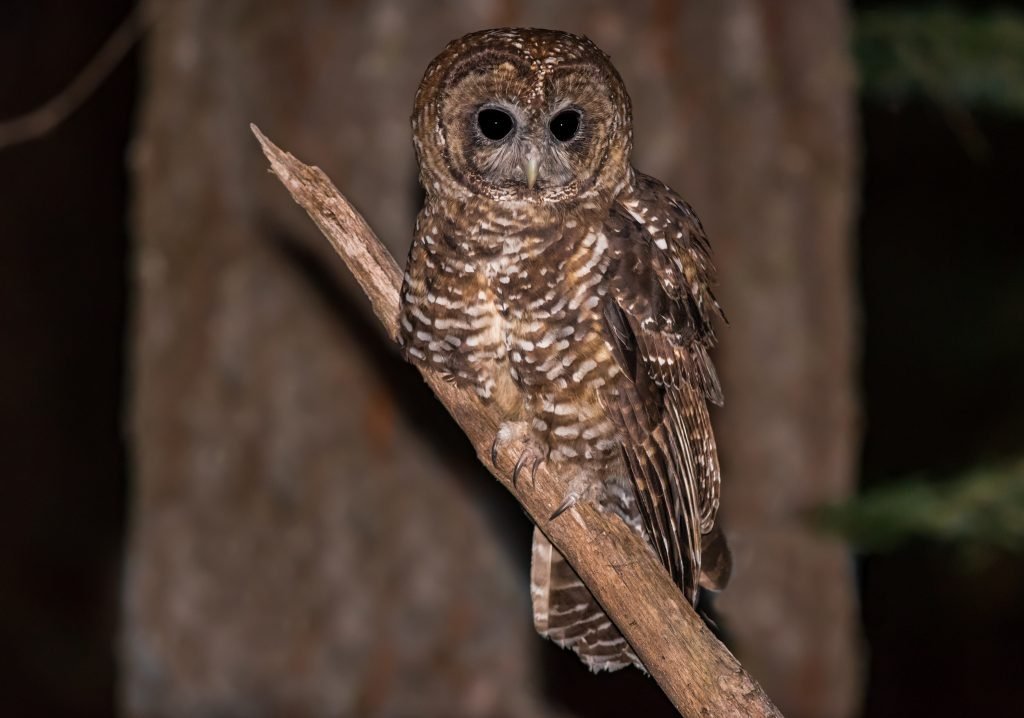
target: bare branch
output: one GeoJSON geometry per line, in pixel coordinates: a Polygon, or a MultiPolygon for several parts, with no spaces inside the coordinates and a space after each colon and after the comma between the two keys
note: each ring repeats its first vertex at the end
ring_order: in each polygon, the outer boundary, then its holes
{"type": "Polygon", "coordinates": [[[23,115],[0,122],[0,150],[44,136],[73,114],[118,65],[144,33],[153,17],[148,12],[150,3],[142,2],[133,8],[96,53],[64,89],[37,108],[23,115]]]}
{"type": "MultiPolygon", "coordinates": [[[[656,681],[683,715],[745,718],[778,717],[782,715],[721,642],[705,626],[646,545],[620,520],[581,503],[553,521],[547,519],[559,504],[566,488],[564,481],[541,465],[534,485],[524,481],[516,489],[510,480],[519,446],[506,445],[493,466],[488,455],[500,418],[473,394],[444,381],[436,372],[422,371],[425,380],[471,440],[481,461],[516,498],[556,548],[564,555],[635,650],[656,681]]],[[[274,145],[253,124],[252,129],[277,176],[323,232],[371,300],[376,315],[392,338],[397,337],[401,270],[367,224],[318,168],[307,166],[274,145]]]]}

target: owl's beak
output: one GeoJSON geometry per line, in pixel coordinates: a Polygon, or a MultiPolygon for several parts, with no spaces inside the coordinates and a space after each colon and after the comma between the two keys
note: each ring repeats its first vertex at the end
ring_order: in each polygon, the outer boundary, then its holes
{"type": "Polygon", "coordinates": [[[539,164],[539,160],[537,156],[531,153],[528,157],[524,166],[524,170],[526,177],[528,189],[532,190],[534,187],[538,176],[539,164]]]}

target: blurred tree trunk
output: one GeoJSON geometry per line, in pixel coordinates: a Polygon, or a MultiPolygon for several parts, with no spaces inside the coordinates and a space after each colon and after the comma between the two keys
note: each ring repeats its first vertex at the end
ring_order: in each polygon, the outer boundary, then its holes
{"type": "Polygon", "coordinates": [[[637,166],[670,182],[694,203],[713,237],[729,319],[719,360],[728,393],[726,409],[717,413],[726,470],[725,512],[738,560],[733,586],[718,600],[740,656],[789,716],[848,716],[856,709],[858,659],[852,575],[844,550],[807,534],[798,523],[800,508],[850,493],[855,449],[850,232],[854,180],[853,107],[843,8],[840,2],[613,3],[473,2],[302,2],[165,0],[147,49],[144,104],[134,151],[137,309],[135,320],[132,430],[135,480],[122,638],[123,698],[129,715],[544,715],[524,570],[530,540],[517,508],[483,472],[414,376],[377,337],[327,246],[268,174],[246,124],[253,120],[285,148],[323,167],[364,212],[397,257],[404,257],[418,200],[408,121],[414,90],[428,61],[448,40],[473,29],[504,24],[550,26],[588,34],[612,55],[635,101],[637,166]]]}

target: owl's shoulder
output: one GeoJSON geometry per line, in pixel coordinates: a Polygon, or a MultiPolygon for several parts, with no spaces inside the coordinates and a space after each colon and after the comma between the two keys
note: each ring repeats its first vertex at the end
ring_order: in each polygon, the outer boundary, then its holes
{"type": "Polygon", "coordinates": [[[715,340],[710,316],[721,311],[712,291],[715,280],[715,269],[711,259],[711,248],[702,224],[693,209],[682,197],[663,182],[648,175],[636,173],[635,178],[617,197],[607,220],[609,242],[615,260],[609,271],[610,288],[613,296],[624,310],[659,329],[676,335],[682,341],[685,336],[710,345],[715,340]]]}
{"type": "Polygon", "coordinates": [[[621,234],[632,235],[634,239],[644,238],[653,243],[662,251],[678,252],[693,249],[704,255],[710,255],[710,246],[702,223],[690,204],[665,183],[649,175],[635,171],[633,180],[618,194],[612,207],[609,221],[621,234]]]}

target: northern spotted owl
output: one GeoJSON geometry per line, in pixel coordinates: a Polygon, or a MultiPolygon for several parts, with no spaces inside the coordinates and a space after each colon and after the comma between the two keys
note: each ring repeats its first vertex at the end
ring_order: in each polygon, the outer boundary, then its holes
{"type": "MultiPolygon", "coordinates": [[[[665,184],[632,168],[631,104],[623,82],[607,56],[590,40],[561,32],[532,29],[499,29],[473,33],[449,44],[428,68],[417,93],[412,123],[425,203],[418,217],[402,290],[401,337],[406,358],[473,390],[505,416],[495,444],[515,438],[528,447],[517,463],[516,474],[531,474],[540,461],[570,479],[561,512],[582,499],[615,512],[647,541],[690,601],[696,603],[700,587],[719,589],[727,579],[731,559],[715,520],[719,505],[720,473],[707,403],[721,404],[721,389],[708,353],[715,340],[711,317],[720,311],[711,289],[713,271],[705,232],[690,206],[665,184]]],[[[531,575],[535,625],[541,634],[575,651],[592,670],[620,668],[640,661],[576,575],[539,530],[535,529],[531,575]]]]}

